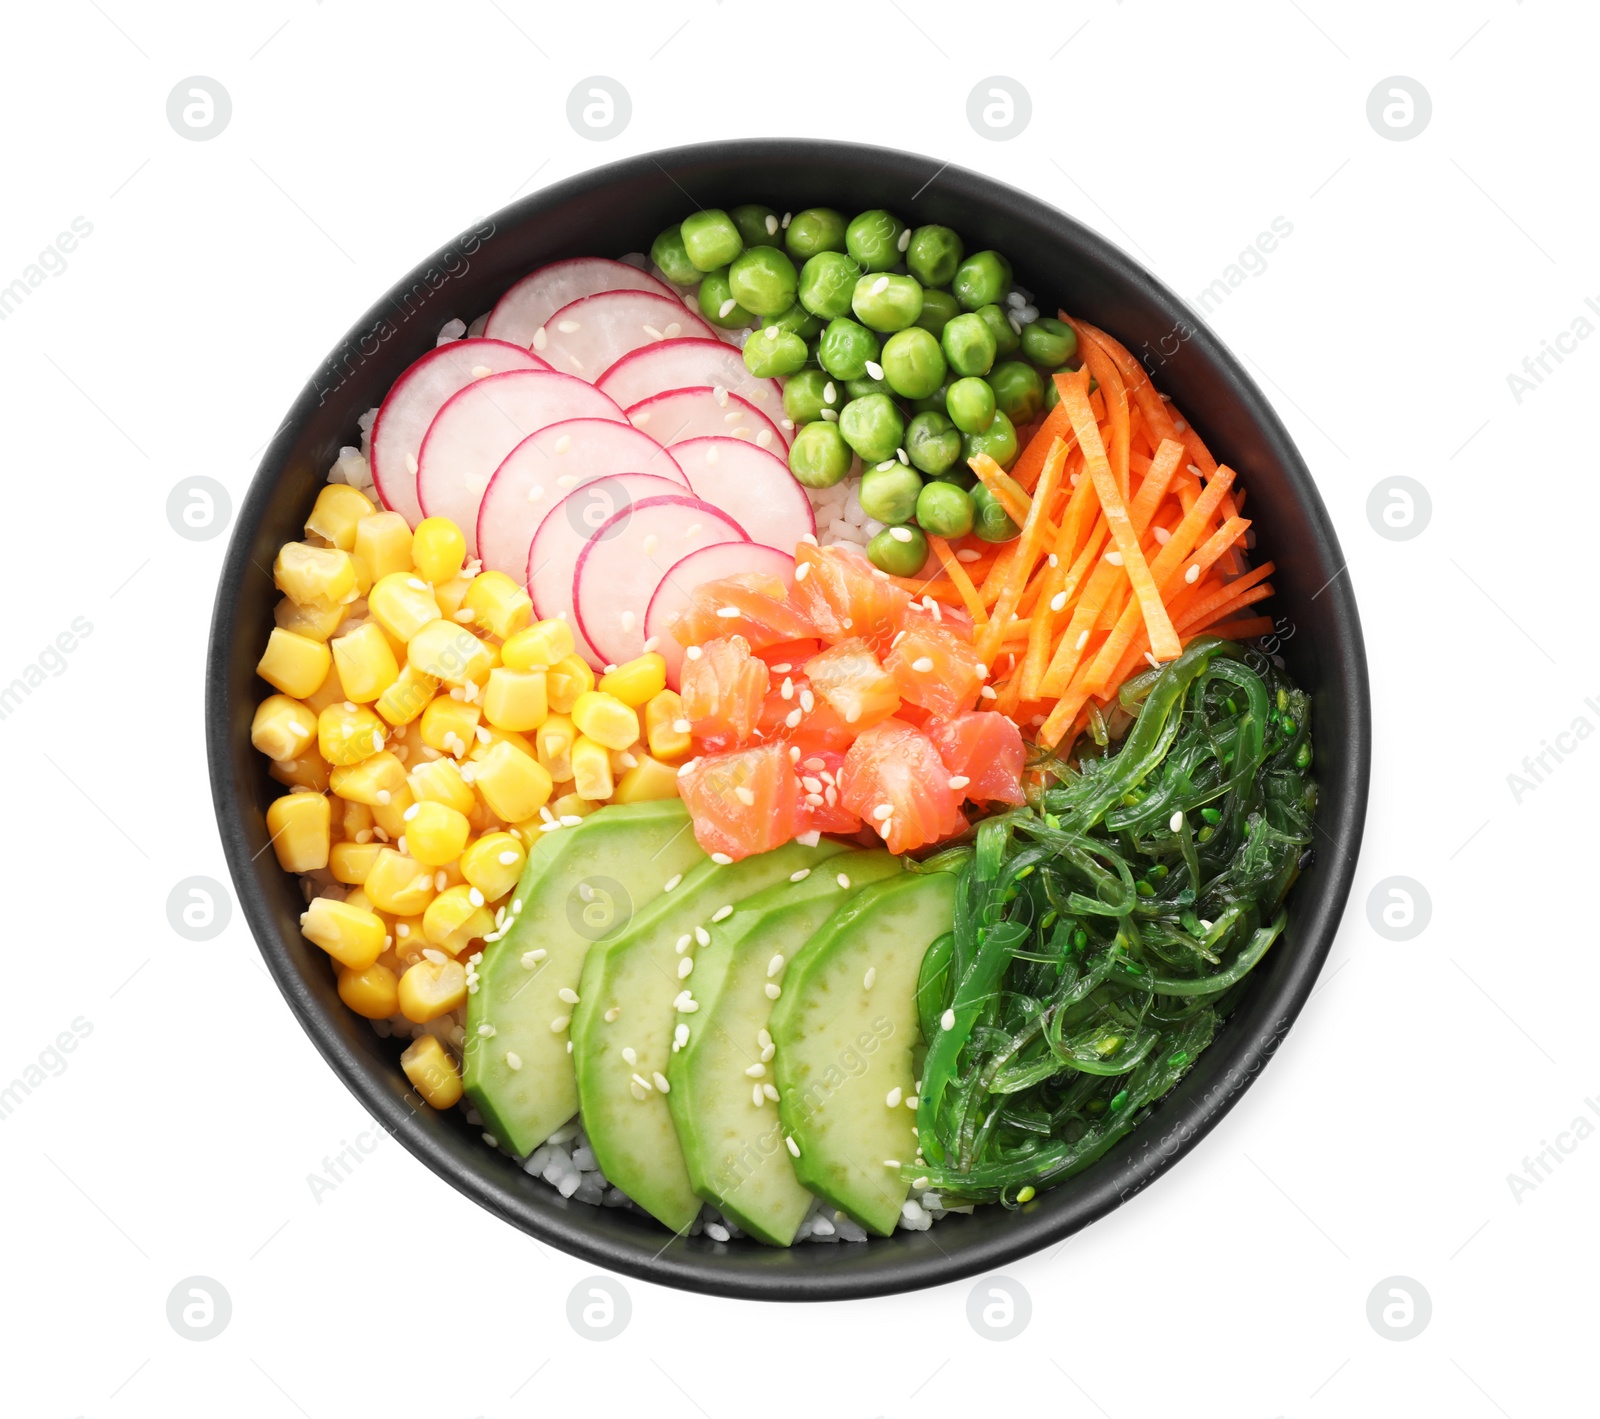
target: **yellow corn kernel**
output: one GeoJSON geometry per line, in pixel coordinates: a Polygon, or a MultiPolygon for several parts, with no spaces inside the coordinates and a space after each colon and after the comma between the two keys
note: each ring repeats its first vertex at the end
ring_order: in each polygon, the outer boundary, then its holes
{"type": "Polygon", "coordinates": [[[324,897],[312,900],[300,918],[302,934],[324,950],[342,965],[355,970],[362,970],[374,963],[384,948],[387,931],[381,918],[369,909],[324,897]]]}
{"type": "Polygon", "coordinates": [[[373,584],[394,573],[409,572],[412,564],[412,532],[401,513],[385,511],[372,513],[359,519],[355,531],[353,553],[365,562],[373,584]]]}
{"type": "Polygon", "coordinates": [[[392,804],[396,795],[404,791],[407,781],[406,769],[395,754],[386,750],[374,754],[357,763],[332,769],[330,779],[333,794],[348,801],[373,806],[392,804]]]}
{"type": "Polygon", "coordinates": [[[400,1061],[407,1078],[431,1107],[441,1111],[452,1108],[458,1103],[464,1092],[460,1074],[454,1061],[435,1036],[428,1034],[412,1042],[401,1055],[400,1061]]]}
{"type": "Polygon", "coordinates": [[[296,602],[326,608],[346,604],[357,597],[357,574],[350,553],[336,548],[318,548],[305,543],[290,542],[281,547],[274,564],[273,579],[279,590],[296,602]]]}
{"type": "Polygon", "coordinates": [[[335,842],[344,841],[360,843],[369,842],[374,838],[372,810],[370,806],[334,796],[330,801],[333,838],[335,842]]]}
{"type": "Polygon", "coordinates": [[[432,675],[450,685],[459,687],[471,681],[480,683],[486,679],[494,660],[489,648],[464,626],[441,618],[427,624],[411,638],[407,647],[408,661],[420,671],[432,675]]]}
{"type": "Polygon", "coordinates": [[[592,690],[580,695],[570,711],[571,718],[581,733],[609,749],[626,750],[640,738],[639,716],[635,709],[609,693],[592,690]]]}
{"type": "Polygon", "coordinates": [[[422,930],[422,917],[396,917],[393,925],[394,947],[386,955],[392,955],[402,968],[421,958],[421,954],[427,943],[422,930]]]}
{"type": "Polygon", "coordinates": [[[626,662],[603,675],[598,686],[599,691],[612,695],[627,705],[636,709],[645,705],[654,696],[664,690],[666,682],[666,662],[659,653],[651,651],[626,662]]]}
{"type": "Polygon", "coordinates": [[[558,820],[570,817],[585,817],[597,811],[603,804],[579,796],[576,792],[569,791],[554,800],[549,806],[551,812],[558,820]]]}
{"type": "Polygon", "coordinates": [[[464,815],[470,814],[478,801],[471,788],[464,780],[455,762],[449,758],[420,762],[410,771],[408,782],[413,798],[419,803],[432,802],[444,805],[464,815]]]}
{"type": "Polygon", "coordinates": [[[494,919],[484,902],[483,894],[476,888],[464,884],[448,888],[433,899],[423,916],[423,932],[428,942],[453,956],[458,955],[475,939],[480,939],[494,929],[494,919]]]}
{"type": "Polygon", "coordinates": [[[330,849],[328,865],[336,881],[357,886],[364,884],[383,845],[377,842],[360,843],[348,841],[334,843],[330,849]]]}
{"type": "Polygon", "coordinates": [[[487,901],[492,902],[506,895],[516,885],[526,861],[526,853],[520,840],[509,833],[497,831],[483,834],[461,854],[460,867],[466,882],[478,890],[487,901]]]}
{"type": "Polygon", "coordinates": [[[344,898],[345,904],[351,907],[371,911],[375,910],[373,905],[360,885],[356,885],[344,898]]]}
{"type": "Polygon", "coordinates": [[[482,712],[477,706],[441,694],[430,702],[421,714],[420,729],[423,743],[441,753],[452,753],[458,758],[464,757],[475,741],[475,732],[482,712]]]}
{"type": "Polygon", "coordinates": [[[646,755],[618,779],[611,802],[630,803],[676,797],[678,792],[676,769],[646,755]]]}
{"type": "Polygon", "coordinates": [[[552,777],[536,759],[509,742],[497,742],[477,764],[473,779],[474,785],[492,811],[504,821],[520,821],[534,816],[550,797],[552,777]]]}
{"type": "Polygon", "coordinates": [[[327,791],[330,786],[330,768],[313,744],[294,759],[273,762],[268,769],[269,776],[276,781],[292,788],[311,789],[320,792],[327,791]]]}
{"type": "Polygon", "coordinates": [[[376,623],[369,620],[347,634],[332,639],[330,646],[347,699],[360,703],[369,703],[377,699],[399,676],[399,666],[389,643],[376,623]]]}
{"type": "Polygon", "coordinates": [[[367,896],[378,909],[400,916],[420,916],[435,895],[434,874],[415,860],[390,847],[384,847],[377,855],[363,885],[367,896]]]}
{"type": "Polygon", "coordinates": [[[428,517],[419,522],[412,537],[411,553],[413,564],[423,579],[438,585],[459,577],[466,557],[466,543],[462,530],[454,521],[442,517],[428,517]]]}
{"type": "Polygon", "coordinates": [[[331,842],[331,805],[322,793],[297,791],[276,799],[267,807],[266,826],[280,865],[287,871],[299,873],[317,870],[327,866],[331,842]]]}
{"type": "Polygon", "coordinates": [[[434,596],[439,605],[442,617],[453,620],[463,608],[473,578],[458,576],[446,581],[433,583],[434,596]]]}
{"type": "Polygon", "coordinates": [[[526,591],[507,574],[497,571],[485,571],[475,578],[467,591],[464,606],[474,612],[477,624],[502,639],[510,636],[528,625],[532,611],[532,603],[526,591]]]}
{"type": "Polygon", "coordinates": [[[406,851],[419,862],[430,867],[443,866],[459,857],[470,836],[470,823],[463,813],[438,802],[424,801],[412,805],[405,813],[405,835],[406,851]]]}
{"type": "Polygon", "coordinates": [[[366,597],[372,587],[374,580],[369,564],[362,556],[352,553],[351,560],[356,576],[357,599],[366,597]]]}
{"type": "Polygon", "coordinates": [[[483,713],[490,725],[507,730],[521,731],[536,730],[548,716],[545,673],[539,671],[509,669],[503,665],[490,671],[483,696],[483,713]]]}
{"type": "Polygon", "coordinates": [[[390,724],[397,727],[405,725],[416,719],[427,707],[439,685],[439,680],[408,663],[401,667],[398,677],[374,702],[374,708],[390,724]]]}
{"type": "Polygon", "coordinates": [[[689,753],[691,742],[687,719],[684,717],[681,697],[675,691],[663,690],[651,698],[645,708],[646,737],[651,755],[664,762],[676,763],[689,753]]]}
{"type": "Polygon", "coordinates": [[[482,760],[496,744],[504,742],[512,744],[518,749],[532,757],[537,757],[534,743],[517,731],[482,725],[475,732],[475,741],[470,752],[470,759],[482,760]]]}
{"type": "Polygon", "coordinates": [[[319,493],[312,511],[305,524],[306,532],[320,537],[334,547],[348,552],[354,550],[357,521],[377,511],[374,504],[358,489],[348,484],[328,484],[319,493]]]}
{"type": "Polygon", "coordinates": [[[571,752],[572,771],[575,790],[580,797],[592,801],[601,802],[609,799],[615,789],[610,761],[606,748],[588,736],[580,734],[571,752]]]}
{"type": "Polygon", "coordinates": [[[337,988],[341,1000],[355,1013],[369,1019],[388,1019],[398,1010],[398,979],[395,972],[386,965],[376,962],[362,970],[343,969],[339,972],[337,988]]]}
{"type": "Polygon", "coordinates": [[[315,713],[319,715],[329,706],[343,702],[347,699],[329,651],[329,667],[323,679],[312,693],[300,697],[305,704],[315,713]]]}
{"type": "Polygon", "coordinates": [[[370,806],[370,811],[377,826],[381,828],[391,841],[396,841],[405,831],[404,813],[415,803],[407,781],[392,791],[389,804],[377,803],[370,806]]]}
{"type": "Polygon", "coordinates": [[[428,584],[412,572],[392,572],[376,582],[368,596],[368,610],[385,630],[402,642],[407,642],[431,621],[441,619],[439,606],[428,584]]]}
{"type": "Polygon", "coordinates": [[[316,741],[317,716],[298,700],[279,694],[270,696],[257,707],[251,726],[251,742],[257,750],[273,760],[295,759],[316,741]]]}
{"type": "Polygon", "coordinates": [[[595,679],[593,671],[580,655],[572,654],[551,665],[546,678],[547,701],[550,709],[558,714],[570,714],[580,696],[594,689],[595,679]]]}
{"type": "Polygon", "coordinates": [[[571,749],[578,736],[578,731],[570,717],[560,714],[551,714],[535,733],[536,754],[540,763],[557,783],[571,779],[571,749]]]}
{"type": "Polygon", "coordinates": [[[331,766],[340,766],[358,763],[383,749],[386,727],[381,719],[365,706],[347,707],[348,701],[330,706],[321,712],[318,721],[318,749],[331,766]]]}
{"type": "Polygon", "coordinates": [[[506,638],[502,650],[502,661],[508,667],[519,670],[545,670],[574,653],[575,645],[570,625],[562,619],[549,619],[536,622],[506,638]]]}
{"type": "Polygon", "coordinates": [[[256,673],[274,687],[292,698],[304,699],[312,695],[325,681],[331,662],[331,652],[324,642],[275,627],[269,635],[266,649],[256,668],[256,673]]]}
{"type": "Polygon", "coordinates": [[[460,1007],[467,999],[466,976],[463,964],[453,959],[437,962],[425,958],[410,966],[400,978],[398,989],[398,1001],[401,1012],[414,1023],[427,1023],[460,1007]]]}
{"type": "Polygon", "coordinates": [[[274,623],[282,629],[319,641],[326,641],[335,631],[345,615],[345,607],[339,604],[325,607],[313,605],[301,605],[285,596],[274,607],[274,623]]]}

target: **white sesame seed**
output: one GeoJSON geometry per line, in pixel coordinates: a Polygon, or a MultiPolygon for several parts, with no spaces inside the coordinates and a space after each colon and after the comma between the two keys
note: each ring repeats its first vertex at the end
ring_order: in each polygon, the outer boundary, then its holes
{"type": "Polygon", "coordinates": [[[677,968],[677,976],[680,980],[685,979],[691,974],[694,968],[694,957],[686,955],[679,960],[677,968]]]}
{"type": "Polygon", "coordinates": [[[630,1082],[630,1091],[635,1099],[642,1101],[647,1098],[649,1092],[648,1087],[636,1081],[630,1082]]]}
{"type": "Polygon", "coordinates": [[[956,554],[957,560],[963,563],[970,563],[975,562],[980,559],[981,553],[969,548],[957,550],[956,554]]]}
{"type": "Polygon", "coordinates": [[[505,1061],[508,1067],[514,1071],[519,1071],[522,1067],[522,1059],[517,1053],[508,1051],[505,1057],[505,1061]]]}
{"type": "Polygon", "coordinates": [[[679,873],[670,878],[663,884],[663,892],[671,892],[683,881],[683,875],[679,873]]]}
{"type": "Polygon", "coordinates": [[[811,690],[805,689],[800,692],[800,705],[802,710],[806,713],[811,713],[815,707],[815,698],[811,690]]]}
{"type": "Polygon", "coordinates": [[[925,674],[931,672],[934,668],[934,663],[931,657],[923,656],[914,660],[911,667],[915,672],[925,674]]]}
{"type": "Polygon", "coordinates": [[[701,946],[708,946],[710,943],[710,936],[703,926],[696,926],[694,929],[694,935],[697,943],[701,946]]]}
{"type": "Polygon", "coordinates": [[[571,814],[566,815],[562,815],[559,821],[561,826],[566,827],[575,827],[582,824],[583,819],[581,815],[571,814]]]}
{"type": "Polygon", "coordinates": [[[874,380],[880,380],[884,377],[881,365],[874,361],[869,360],[865,362],[865,369],[868,376],[874,380]]]}
{"type": "Polygon", "coordinates": [[[902,447],[897,447],[896,452],[896,459],[904,466],[909,466],[910,461],[906,450],[902,447]]]}
{"type": "Polygon", "coordinates": [[[785,958],[782,953],[772,955],[767,966],[766,973],[769,979],[776,976],[784,968],[785,958]]]}
{"type": "Polygon", "coordinates": [[[798,883],[804,880],[810,875],[811,868],[803,868],[791,874],[789,879],[791,883],[798,883]]]}
{"type": "Polygon", "coordinates": [[[1052,612],[1059,612],[1064,609],[1067,602],[1067,594],[1064,590],[1055,594],[1051,599],[1049,604],[1052,612]]]}
{"type": "Polygon", "coordinates": [[[770,982],[764,987],[764,991],[768,999],[776,1001],[781,995],[781,987],[774,983],[770,982]]]}
{"type": "Polygon", "coordinates": [[[875,966],[869,966],[863,977],[863,989],[868,990],[872,989],[876,979],[876,970],[875,966]]]}
{"type": "Polygon", "coordinates": [[[535,948],[521,955],[520,961],[524,969],[531,969],[546,957],[547,953],[544,948],[535,948]]]}
{"type": "Polygon", "coordinates": [[[875,806],[872,812],[873,819],[880,822],[887,819],[892,816],[894,810],[892,803],[882,803],[875,806]]]}
{"type": "Polygon", "coordinates": [[[670,1093],[670,1084],[666,1077],[659,1071],[653,1071],[652,1077],[655,1087],[660,1093],[665,1094],[670,1093]]]}
{"type": "Polygon", "coordinates": [[[765,1096],[761,1085],[758,1083],[752,1085],[751,1092],[751,1097],[752,1105],[758,1108],[762,1106],[765,1096]]]}
{"type": "Polygon", "coordinates": [[[631,1046],[624,1046],[620,1052],[623,1059],[629,1066],[636,1066],[638,1062],[637,1053],[631,1046]]]}
{"type": "Polygon", "coordinates": [[[423,949],[422,954],[426,959],[435,964],[443,964],[447,958],[444,953],[433,948],[429,947],[423,949]]]}
{"type": "Polygon", "coordinates": [[[553,1033],[560,1033],[566,1030],[570,1024],[570,1016],[563,1015],[553,1018],[550,1024],[550,1028],[553,1033]]]}
{"type": "Polygon", "coordinates": [[[720,618],[727,619],[732,619],[737,618],[740,614],[739,608],[735,606],[726,606],[717,609],[715,615],[720,618]]]}
{"type": "Polygon", "coordinates": [[[970,782],[970,777],[963,775],[954,775],[948,781],[948,785],[951,790],[955,791],[959,791],[969,786],[970,782]]]}
{"type": "Polygon", "coordinates": [[[434,873],[434,883],[436,891],[441,892],[445,890],[448,885],[448,875],[442,868],[434,873]]]}
{"type": "Polygon", "coordinates": [[[735,797],[743,804],[748,807],[753,807],[756,801],[754,792],[747,787],[740,785],[735,788],[735,797]]]}
{"type": "Polygon", "coordinates": [[[796,1158],[801,1157],[801,1151],[795,1139],[791,1136],[785,1136],[785,1142],[786,1146],[791,1155],[796,1158]]]}
{"type": "Polygon", "coordinates": [[[649,1091],[652,1087],[650,1081],[645,1079],[641,1074],[636,1072],[631,1075],[632,1082],[644,1090],[649,1091]]]}
{"type": "Polygon", "coordinates": [[[642,648],[643,652],[647,654],[655,651],[659,644],[659,636],[650,636],[644,642],[642,648]]]}
{"type": "Polygon", "coordinates": [[[726,904],[712,914],[711,921],[717,923],[727,919],[733,912],[734,908],[732,904],[726,904]]]}
{"type": "Polygon", "coordinates": [[[809,574],[810,568],[810,563],[806,562],[802,562],[797,565],[795,572],[795,579],[796,583],[804,581],[809,574]]]}
{"type": "Polygon", "coordinates": [[[1169,822],[1169,828],[1171,832],[1176,833],[1180,832],[1184,823],[1184,814],[1180,810],[1173,813],[1169,822]]]}
{"type": "Polygon", "coordinates": [[[1147,651],[1144,654],[1146,660],[1151,667],[1157,669],[1161,668],[1161,663],[1151,652],[1147,651]]]}
{"type": "Polygon", "coordinates": [[[685,1023],[680,1023],[675,1027],[674,1034],[674,1043],[681,1047],[688,1043],[690,1036],[689,1027],[685,1023]]]}
{"type": "Polygon", "coordinates": [[[851,880],[847,874],[839,873],[836,877],[836,881],[841,889],[849,890],[851,884],[851,880]]]}
{"type": "MultiPolygon", "coordinates": [[[[889,287],[889,279],[887,275],[877,277],[870,288],[870,294],[875,295],[880,295],[889,287]]],[[[875,379],[879,376],[873,376],[875,379]]]]}
{"type": "Polygon", "coordinates": [[[955,1024],[955,1015],[953,1009],[947,1009],[940,1018],[940,1025],[942,1029],[947,1030],[953,1029],[955,1024]]]}
{"type": "Polygon", "coordinates": [[[685,658],[692,661],[701,659],[703,652],[701,647],[697,645],[688,647],[685,652],[685,658]]]}
{"type": "Polygon", "coordinates": [[[606,1023],[614,1023],[621,1013],[620,1007],[612,1007],[605,1012],[603,1017],[606,1023]]]}
{"type": "Polygon", "coordinates": [[[795,728],[800,724],[803,712],[801,709],[797,708],[788,713],[784,720],[786,727],[795,728]]]}
{"type": "Polygon", "coordinates": [[[654,554],[660,540],[657,535],[652,533],[647,535],[643,540],[641,547],[642,554],[648,557],[654,554]]]}
{"type": "Polygon", "coordinates": [[[469,900],[474,907],[480,907],[485,905],[485,899],[483,894],[480,889],[473,887],[469,890],[469,900]]]}
{"type": "Polygon", "coordinates": [[[736,299],[729,297],[720,303],[718,310],[718,317],[722,319],[726,319],[736,307],[737,303],[736,299]]]}
{"type": "Polygon", "coordinates": [[[576,1005],[580,1003],[580,998],[577,992],[569,987],[562,987],[558,992],[558,998],[565,1003],[572,1005],[576,1005]]]}
{"type": "Polygon", "coordinates": [[[420,811],[420,804],[414,803],[405,809],[402,815],[403,821],[408,823],[414,820],[420,811]]]}
{"type": "Polygon", "coordinates": [[[885,1100],[886,1106],[890,1108],[895,1108],[899,1106],[902,1100],[903,1095],[903,1091],[901,1087],[897,1086],[888,1091],[885,1100]]]}
{"type": "Polygon", "coordinates": [[[897,250],[903,253],[907,250],[911,239],[911,229],[907,226],[902,232],[897,243],[897,250]]]}
{"type": "Polygon", "coordinates": [[[755,1063],[745,1068],[744,1072],[747,1077],[755,1079],[759,1079],[764,1077],[766,1073],[765,1065],[760,1063],[755,1063]]]}
{"type": "Polygon", "coordinates": [[[883,1160],[883,1166],[892,1169],[899,1169],[902,1165],[900,1160],[890,1158],[883,1160]]]}
{"type": "Polygon", "coordinates": [[[1109,564],[1115,566],[1122,566],[1124,562],[1123,554],[1119,551],[1114,550],[1104,553],[1104,560],[1109,564]]]}
{"type": "Polygon", "coordinates": [[[1185,581],[1189,584],[1193,584],[1198,581],[1200,574],[1200,568],[1198,564],[1194,564],[1189,567],[1185,573],[1185,581]]]}
{"type": "Polygon", "coordinates": [[[1086,646],[1090,632],[1086,629],[1081,631],[1075,643],[1075,650],[1080,651],[1086,646]]]}
{"type": "Polygon", "coordinates": [[[891,539],[901,543],[910,543],[913,539],[911,528],[896,526],[889,529],[891,539]]]}
{"type": "Polygon", "coordinates": [[[770,1083],[766,1083],[761,1086],[762,1092],[767,1099],[773,1102],[779,1102],[779,1093],[776,1087],[770,1083]]]}

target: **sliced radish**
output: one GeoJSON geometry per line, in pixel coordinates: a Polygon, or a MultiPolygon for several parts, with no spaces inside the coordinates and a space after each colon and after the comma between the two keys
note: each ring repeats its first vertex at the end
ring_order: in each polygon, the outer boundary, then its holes
{"type": "Polygon", "coordinates": [[[761,448],[781,449],[785,446],[777,425],[745,398],[724,390],[720,398],[712,386],[699,386],[660,393],[626,409],[627,420],[666,447],[694,438],[724,436],[750,440],[761,448]]]}
{"type": "Polygon", "coordinates": [[[576,419],[550,425],[517,444],[493,474],[479,510],[476,531],[478,554],[486,568],[502,571],[520,581],[525,578],[531,541],[545,515],[568,493],[584,484],[626,473],[650,473],[687,489],[688,483],[673,457],[647,436],[625,423],[599,419],[576,419]]]}
{"type": "Polygon", "coordinates": [[[653,647],[667,662],[667,684],[675,690],[679,687],[684,648],[671,633],[671,622],[690,605],[692,590],[699,585],[749,572],[760,572],[779,578],[788,590],[794,585],[795,558],[775,548],[759,544],[722,543],[694,551],[670,568],[650,599],[644,622],[645,637],[656,642],[653,647]]]}
{"type": "Polygon", "coordinates": [[[537,616],[542,619],[565,619],[572,625],[579,652],[596,668],[606,663],[586,640],[579,626],[573,602],[574,573],[586,542],[620,509],[634,506],[649,498],[685,496],[681,482],[653,475],[626,473],[588,483],[564,496],[545,513],[526,549],[526,564],[522,573],[537,616]]]}
{"type": "Polygon", "coordinates": [[[695,495],[732,516],[755,542],[787,550],[790,556],[802,537],[816,532],[812,506],[804,488],[795,480],[783,458],[738,438],[714,437],[689,440],[673,445],[673,454],[695,495]]]}
{"type": "Polygon", "coordinates": [[[659,393],[694,386],[707,386],[746,398],[778,425],[785,447],[792,440],[792,430],[783,430],[782,389],[776,379],[757,378],[749,373],[739,350],[716,339],[685,338],[660,342],[624,355],[595,382],[598,387],[627,409],[659,393]]]}
{"type": "Polygon", "coordinates": [[[513,448],[528,436],[553,423],[580,418],[625,422],[620,407],[592,386],[575,377],[546,370],[515,370],[479,379],[449,398],[432,421],[420,450],[417,497],[425,515],[451,518],[462,528],[470,555],[476,555],[476,531],[479,508],[492,476],[513,448]]]}
{"type": "Polygon", "coordinates": [[[413,528],[423,518],[416,490],[421,445],[431,423],[445,401],[478,378],[515,369],[548,369],[547,363],[521,346],[496,339],[462,339],[439,346],[423,355],[400,375],[382,402],[371,432],[370,464],[378,494],[387,509],[400,512],[413,528]]]}
{"type": "Polygon", "coordinates": [[[583,297],[608,291],[644,291],[671,298],[682,308],[670,286],[628,264],[602,258],[582,257],[545,265],[508,288],[491,311],[484,332],[489,337],[508,341],[526,348],[532,346],[537,332],[557,310],[583,297]]]}
{"type": "Polygon", "coordinates": [[[624,354],[662,341],[679,338],[711,338],[715,333],[711,326],[685,309],[676,298],[642,291],[608,291],[578,299],[554,313],[535,336],[534,345],[551,368],[594,382],[624,354]]]}
{"type": "Polygon", "coordinates": [[[572,581],[578,628],[606,663],[620,664],[643,653],[645,613],[660,583],[688,553],[719,543],[749,541],[744,531],[732,518],[695,497],[664,496],[646,499],[620,509],[590,537],[579,556],[572,581]]]}

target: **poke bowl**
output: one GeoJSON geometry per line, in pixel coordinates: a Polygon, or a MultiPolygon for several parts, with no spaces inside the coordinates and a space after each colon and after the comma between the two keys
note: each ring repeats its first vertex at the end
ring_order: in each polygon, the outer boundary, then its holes
{"type": "Polygon", "coordinates": [[[272,976],[317,1048],[380,1125],[471,1200],[536,1237],[613,1269],[689,1290],[763,1299],[841,1299],[933,1285],[1001,1265],[1085,1226],[1150,1184],[1215,1125],[1289,1032],[1329,950],[1354,876],[1370,766],[1370,714],[1359,616],[1342,554],[1309,472],[1259,389],[1177,298],[1115,248],[1034,197],[934,160],[860,145],[765,139],[645,154],[560,183],[478,223],[420,265],[366,315],[312,379],[273,438],[241,508],[218,587],[207,677],[207,743],[218,823],[244,913],[272,976]]]}

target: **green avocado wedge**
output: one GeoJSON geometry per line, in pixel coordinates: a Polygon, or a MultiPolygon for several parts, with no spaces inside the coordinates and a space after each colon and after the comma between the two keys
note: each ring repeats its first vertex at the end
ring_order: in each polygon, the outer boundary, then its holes
{"type": "Polygon", "coordinates": [[[770,1070],[774,1049],[768,1026],[775,1002],[767,988],[786,975],[786,966],[836,910],[873,883],[901,873],[900,860],[879,850],[842,853],[798,883],[785,881],[749,897],[732,916],[709,927],[710,941],[697,949],[693,978],[698,1012],[678,1014],[677,1038],[688,1037],[674,1052],[667,1074],[671,1087],[667,1100],[694,1190],[760,1242],[787,1247],[815,1199],[796,1178],[773,1096],[770,1070]]]}
{"type": "Polygon", "coordinates": [[[892,1234],[909,1190],[901,1169],[916,1156],[913,1055],[920,1041],[915,988],[923,955],[933,941],[951,929],[957,878],[946,872],[924,874],[904,873],[866,888],[822,926],[787,969],[784,991],[771,1016],[780,1117],[790,1140],[793,1170],[801,1184],[870,1230],[884,1236],[892,1234]]]}
{"type": "Polygon", "coordinates": [[[671,1230],[682,1232],[697,1218],[702,1202],[694,1190],[668,1105],[670,1067],[678,1007],[696,1004],[695,949],[707,943],[714,919],[726,920],[747,897],[781,882],[800,880],[845,849],[827,839],[812,848],[793,842],[732,864],[706,861],[640,911],[621,934],[593,946],[585,963],[571,1025],[579,1102],[588,1139],[605,1177],[671,1230]]]}
{"type": "Polygon", "coordinates": [[[603,808],[575,826],[537,835],[513,899],[513,924],[503,938],[486,946],[478,971],[478,992],[469,996],[464,1088],[492,1134],[519,1155],[527,1156],[578,1110],[579,1098],[566,1027],[553,1028],[574,1013],[559,992],[576,990],[590,947],[621,934],[635,914],[660,896],[666,883],[708,861],[693,836],[687,810],[677,798],[603,808]]]}

